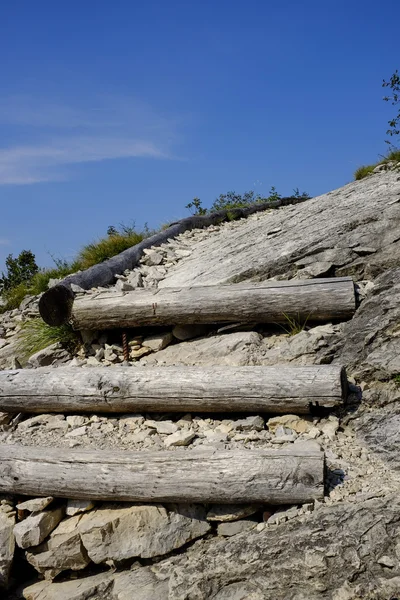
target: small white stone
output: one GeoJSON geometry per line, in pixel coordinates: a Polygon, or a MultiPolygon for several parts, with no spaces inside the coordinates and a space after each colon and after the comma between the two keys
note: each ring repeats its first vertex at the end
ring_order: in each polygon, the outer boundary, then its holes
{"type": "Polygon", "coordinates": [[[77,437],[85,435],[87,432],[88,428],[87,426],[83,426],[68,432],[65,436],[66,438],[77,437]]]}
{"type": "Polygon", "coordinates": [[[188,431],[178,431],[169,436],[165,438],[164,442],[166,447],[175,446],[185,446],[189,445],[192,440],[194,439],[196,434],[192,430],[188,431]]]}

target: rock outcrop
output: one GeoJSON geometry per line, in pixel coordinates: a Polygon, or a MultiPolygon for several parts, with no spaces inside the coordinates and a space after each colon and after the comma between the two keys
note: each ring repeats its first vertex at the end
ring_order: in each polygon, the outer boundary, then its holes
{"type": "MultiPolygon", "coordinates": [[[[363,180],[295,206],[287,206],[209,228],[187,232],[157,248],[147,249],[138,267],[117,277],[115,288],[119,293],[141,287],[196,286],[248,281],[352,275],[356,283],[358,307],[352,320],[339,323],[289,323],[285,326],[242,324],[174,327],[130,332],[127,339],[130,366],[208,365],[346,364],[350,385],[348,405],[330,414],[294,415],[185,414],[83,415],[21,415],[0,417],[0,443],[74,448],[190,451],[205,448],[235,449],[287,447],[305,440],[315,439],[326,453],[326,491],[323,501],[292,506],[244,505],[183,506],[82,502],[70,500],[19,502],[16,516],[14,498],[3,499],[0,506],[0,586],[9,581],[16,537],[24,557],[44,580],[24,585],[13,597],[34,600],[229,600],[391,600],[400,597],[400,464],[399,451],[400,403],[400,170],[395,164],[391,170],[381,170],[363,180]],[[57,511],[61,519],[44,532],[40,524],[57,511]]],[[[108,367],[126,362],[123,345],[115,332],[82,332],[83,344],[77,355],[69,358],[61,347],[51,348],[29,361],[33,369],[43,360],[56,368],[60,360],[77,368],[108,367]]],[[[37,299],[28,299],[22,309],[0,316],[0,368],[10,368],[18,357],[18,333],[22,321],[37,316],[37,299]]],[[[89,297],[99,290],[85,291],[89,297]]]]}

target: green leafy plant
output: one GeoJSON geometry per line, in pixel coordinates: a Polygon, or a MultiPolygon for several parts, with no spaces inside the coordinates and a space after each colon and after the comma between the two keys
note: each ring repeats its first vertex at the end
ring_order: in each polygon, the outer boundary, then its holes
{"type": "Polygon", "coordinates": [[[18,308],[22,301],[29,292],[29,289],[25,283],[21,283],[3,292],[2,293],[2,299],[6,302],[0,308],[0,314],[18,308]]]}
{"type": "MultiPolygon", "coordinates": [[[[392,75],[388,81],[383,80],[382,87],[389,88],[391,89],[392,95],[386,96],[382,99],[387,102],[391,102],[392,106],[396,106],[400,104],[400,76],[397,69],[392,75]]],[[[399,108],[396,115],[391,119],[388,122],[390,128],[385,132],[391,137],[395,136],[400,135],[400,108],[399,108]]],[[[392,143],[388,141],[387,143],[392,143]]]]}
{"type": "Polygon", "coordinates": [[[305,319],[301,317],[298,312],[297,317],[294,317],[285,313],[283,313],[285,320],[285,324],[278,324],[289,336],[293,336],[299,333],[304,330],[308,321],[310,314],[305,319]]]}
{"type": "Polygon", "coordinates": [[[393,379],[396,383],[400,384],[400,374],[398,374],[394,376],[393,379]]]}
{"type": "Polygon", "coordinates": [[[21,330],[18,334],[17,349],[22,361],[26,361],[33,354],[43,349],[52,344],[58,342],[68,349],[72,351],[77,349],[81,342],[79,332],[74,331],[69,325],[64,325],[57,327],[50,327],[40,319],[31,319],[22,324],[21,330]]]}
{"type": "Polygon", "coordinates": [[[192,200],[192,201],[185,206],[185,208],[191,211],[193,215],[203,215],[207,213],[207,209],[204,208],[200,199],[196,197],[192,200]]]}
{"type": "Polygon", "coordinates": [[[30,250],[23,250],[15,259],[12,254],[8,255],[5,262],[7,270],[6,274],[3,271],[0,280],[0,288],[6,291],[19,285],[29,283],[32,278],[39,270],[39,268],[36,263],[35,256],[30,250]]]}

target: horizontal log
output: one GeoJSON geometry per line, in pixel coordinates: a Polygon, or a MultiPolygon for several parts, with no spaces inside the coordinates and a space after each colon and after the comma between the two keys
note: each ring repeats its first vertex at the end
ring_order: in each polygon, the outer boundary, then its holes
{"type": "Polygon", "coordinates": [[[0,371],[0,411],[37,413],[48,412],[88,412],[125,413],[142,411],[213,412],[226,412],[309,413],[311,406],[333,407],[341,404],[347,395],[347,382],[345,370],[342,366],[330,365],[296,366],[271,366],[233,367],[228,366],[202,367],[122,367],[80,369],[75,367],[44,368],[6,371],[0,371]]]}
{"type": "Polygon", "coordinates": [[[45,496],[98,500],[153,502],[218,502],[225,503],[258,502],[277,504],[293,504],[306,502],[323,497],[324,455],[316,442],[303,444],[294,444],[288,449],[271,450],[209,451],[187,450],[147,452],[76,450],[0,445],[0,492],[14,495],[45,496]]]}
{"type": "Polygon", "coordinates": [[[55,286],[45,292],[39,302],[39,311],[44,321],[51,326],[57,326],[68,322],[70,318],[74,297],[71,284],[75,284],[86,290],[96,287],[112,284],[115,280],[115,275],[121,274],[127,269],[131,270],[138,264],[144,249],[160,245],[186,231],[218,224],[227,220],[244,218],[257,212],[303,202],[309,198],[302,197],[287,197],[262,203],[258,202],[246,207],[239,207],[227,209],[204,215],[194,215],[173,223],[167,228],[144,240],[138,244],[107,260],[88,269],[66,277],[55,286]]]}
{"type": "Polygon", "coordinates": [[[78,330],[96,330],[154,325],[190,324],[247,321],[262,323],[287,323],[289,317],[301,322],[310,321],[342,320],[350,318],[354,313],[356,305],[354,283],[350,277],[325,279],[281,281],[183,288],[140,288],[131,292],[117,292],[113,290],[77,297],[73,305],[71,317],[74,328],[78,330]]]}

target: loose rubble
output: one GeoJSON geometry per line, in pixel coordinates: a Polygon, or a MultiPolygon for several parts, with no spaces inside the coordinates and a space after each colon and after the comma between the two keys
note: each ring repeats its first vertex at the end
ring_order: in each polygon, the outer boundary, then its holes
{"type": "MultiPolygon", "coordinates": [[[[280,326],[239,324],[202,326],[194,325],[127,332],[129,359],[126,363],[121,335],[114,332],[82,332],[82,345],[74,356],[57,344],[34,355],[23,368],[65,364],[81,368],[117,365],[228,365],[317,364],[346,363],[350,385],[347,407],[329,414],[322,411],[304,416],[170,414],[100,415],[0,415],[0,443],[67,448],[186,451],[202,448],[234,449],[288,447],[314,438],[326,454],[326,494],[323,501],[292,506],[244,505],[185,506],[103,503],[70,499],[5,498],[0,501],[0,586],[13,581],[11,568],[15,545],[44,580],[27,585],[19,597],[29,600],[81,600],[85,598],[108,600],[198,600],[265,599],[265,589],[277,600],[386,600],[400,594],[400,541],[398,495],[400,484],[398,441],[400,386],[400,330],[399,326],[400,262],[400,187],[398,172],[384,167],[363,182],[356,182],[298,207],[290,206],[202,230],[192,230],[157,248],[147,249],[138,267],[117,277],[116,292],[133,292],[135,288],[258,280],[351,275],[357,280],[358,307],[354,318],[347,323],[307,324],[297,334],[280,326]],[[317,217],[321,226],[310,231],[307,224],[317,217]]],[[[0,315],[0,368],[19,367],[18,334],[24,320],[38,317],[37,298],[26,298],[19,309],[0,315]]],[[[96,295],[98,290],[76,292],[96,295]]]]}

